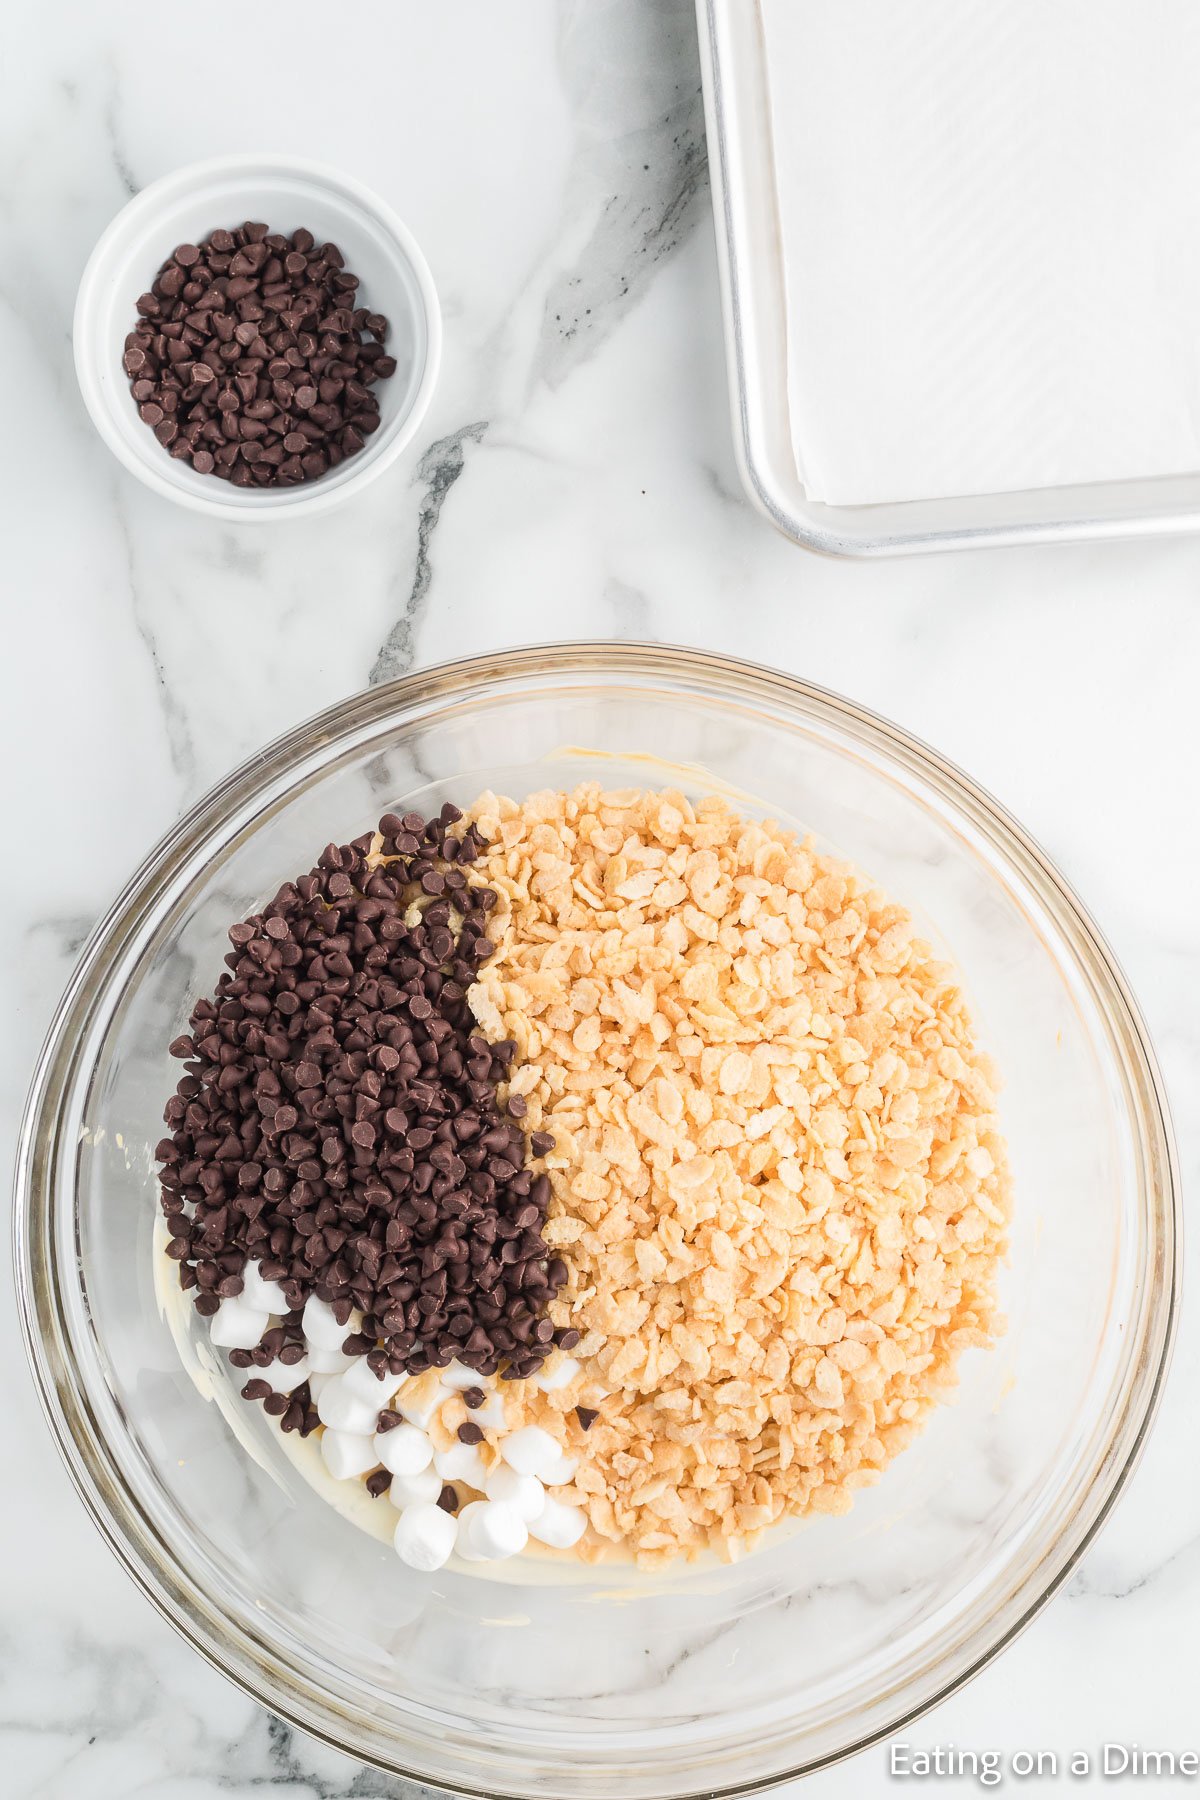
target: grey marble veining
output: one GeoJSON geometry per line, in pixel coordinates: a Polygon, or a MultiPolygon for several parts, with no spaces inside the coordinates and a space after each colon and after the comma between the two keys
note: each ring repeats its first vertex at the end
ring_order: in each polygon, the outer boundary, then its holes
{"type": "MultiPolygon", "coordinates": [[[[218,0],[203,15],[116,1],[46,0],[8,22],[0,111],[0,354],[4,387],[6,820],[10,841],[33,846],[29,876],[4,884],[6,1035],[0,1055],[0,1127],[9,1153],[35,1050],[84,936],[148,847],[224,770],[281,730],[350,691],[443,657],[557,636],[658,637],[759,658],[852,694],[932,741],[1001,797],[1055,856],[1108,933],[1145,1007],[1173,1095],[1186,1183],[1200,1174],[1200,1051],[1195,914],[1200,867],[1190,790],[1200,739],[1200,540],[1012,552],[867,567],[815,560],[778,539],[741,497],[731,451],[692,7],[680,0],[531,0],[518,11],[481,0],[397,4],[334,33],[316,0],[297,0],[282,31],[276,15],[218,0]],[[73,382],[69,332],[75,283],[96,235],[130,192],[182,162],[232,148],[295,149],[340,163],[385,192],[425,246],[443,299],[447,343],[442,379],[420,440],[388,477],[343,512],[283,529],[230,528],[187,516],[143,491],[117,468],[87,422],[73,382]],[[199,38],[271,67],[255,94],[217,75],[185,93],[199,38]],[[294,98],[312,91],[314,42],[321,47],[315,123],[294,98]]],[[[10,1305],[0,1311],[11,1465],[0,1498],[0,1785],[19,1800],[217,1800],[217,1796],[390,1800],[402,1787],[297,1736],[226,1685],[159,1621],[101,1545],[60,1469],[25,1372],[10,1305]]],[[[1067,1589],[998,1664],[906,1735],[914,1743],[1094,1746],[1108,1737],[1184,1747],[1193,1725],[1200,1573],[1200,1497],[1191,1393],[1200,1374],[1200,1329],[1187,1309],[1161,1421],[1119,1511],[1067,1589]]],[[[806,1791],[848,1800],[894,1792],[878,1750],[813,1781],[806,1791]]],[[[937,1793],[972,1794],[974,1783],[945,1780],[937,1793]]]]}
{"type": "Polygon", "coordinates": [[[587,231],[575,257],[550,280],[530,379],[557,390],[579,363],[595,356],[636,303],[660,266],[707,216],[707,165],[702,98],[691,9],[674,5],[632,8],[620,0],[570,0],[561,8],[557,38],[562,89],[571,110],[576,141],[564,189],[560,229],[568,244],[575,241],[579,220],[587,231]]]}
{"type": "Polygon", "coordinates": [[[488,427],[485,420],[464,426],[432,444],[422,457],[414,479],[425,488],[418,512],[416,548],[411,585],[400,610],[370,669],[371,686],[395,679],[413,668],[417,660],[417,638],[433,580],[432,545],[447,495],[463,473],[469,448],[481,442],[488,427]]]}

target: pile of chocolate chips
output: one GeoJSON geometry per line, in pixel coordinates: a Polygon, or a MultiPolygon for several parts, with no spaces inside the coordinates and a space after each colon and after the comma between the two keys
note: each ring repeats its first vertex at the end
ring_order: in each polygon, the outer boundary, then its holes
{"type": "Polygon", "coordinates": [[[141,417],[173,457],[187,459],[196,470],[245,486],[293,485],[318,477],[358,451],[381,421],[373,384],[394,374],[397,362],[384,351],[387,320],[355,304],[360,278],[345,271],[342,253],[334,243],[317,244],[311,231],[272,234],[264,223],[248,222],[236,230],[215,230],[202,245],[180,244],[136,306],[140,322],[125,339],[124,366],[141,417]]]}
{"type": "MultiPolygon", "coordinates": [[[[172,1134],[158,1145],[162,1204],[172,1235],[168,1250],[201,1315],[212,1316],[223,1297],[239,1294],[246,1260],[259,1260],[263,1279],[280,1281],[291,1311],[256,1350],[230,1353],[237,1367],[296,1360],[303,1342],[301,1311],[310,1294],[330,1303],[342,1324],[357,1307],[365,1317],[343,1348],[399,1375],[444,1366],[455,1356],[482,1376],[529,1377],[555,1347],[573,1348],[579,1333],[553,1327],[544,1310],[568,1275],[542,1238],[550,1180],[526,1165],[527,1148],[541,1157],[554,1145],[550,1134],[522,1132],[523,1101],[514,1095],[503,1112],[496,1097],[516,1049],[512,1042],[489,1044],[479,1033],[465,996],[491,949],[486,923],[496,895],[466,875],[484,842],[473,825],[454,835],[461,813],[447,805],[436,820],[388,814],[380,822],[382,865],[371,854],[374,834],[327,848],[311,873],[283,887],[265,910],[230,929],[232,950],[214,996],[195,1005],[188,1034],[170,1045],[187,1066],[164,1115],[172,1134]],[[416,896],[422,900],[418,922],[405,922],[416,896]]],[[[252,1378],[246,1389],[288,1428],[309,1431],[318,1423],[305,1386],[287,1400],[252,1378]]]]}

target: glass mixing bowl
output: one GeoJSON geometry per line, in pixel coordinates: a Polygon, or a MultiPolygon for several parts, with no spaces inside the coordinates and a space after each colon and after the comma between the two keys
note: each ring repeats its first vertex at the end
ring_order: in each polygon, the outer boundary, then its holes
{"type": "Polygon", "coordinates": [[[155,1605],[211,1662],[287,1720],[363,1759],[453,1790],[493,1795],[650,1797],[747,1792],[859,1749],[949,1693],[1013,1638],[1070,1571],[1114,1502],[1146,1434],[1166,1368],[1178,1298],[1178,1191],[1167,1111],[1144,1030],[1119,970],[1076,900],[1019,826],[938,756],[848,702],[772,672],[685,650],[605,644],[522,650],[428,670],[345,702],[296,730],[229,777],[160,843],[90,939],[35,1073],[19,1164],[17,1259],[25,1332],[47,1412],[76,1485],[108,1540],[155,1605]],[[516,794],[586,779],[733,792],[742,808],[794,824],[875,876],[961,968],[985,1045],[1003,1074],[1002,1113],[1017,1182],[1011,1260],[1003,1288],[1011,1328],[997,1351],[964,1357],[960,1395],[845,1517],[818,1519],[742,1562],[649,1578],[626,1571],[567,1585],[537,1583],[519,1563],[501,1581],[448,1572],[422,1577],[323,1503],[296,1474],[272,1422],[186,1371],[156,1302],[152,1255],[161,1110],[178,1072],[165,1050],[220,969],[228,923],[253,910],[330,839],[350,839],[390,808],[430,810],[489,786],[516,794]]]}

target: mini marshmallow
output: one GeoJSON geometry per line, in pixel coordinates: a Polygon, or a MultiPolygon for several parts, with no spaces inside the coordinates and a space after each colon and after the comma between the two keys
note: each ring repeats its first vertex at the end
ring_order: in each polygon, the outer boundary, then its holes
{"type": "Polygon", "coordinates": [[[393,1540],[397,1555],[410,1567],[426,1573],[435,1571],[444,1565],[454,1550],[459,1528],[455,1517],[433,1503],[412,1505],[404,1511],[395,1529],[393,1540]]]}
{"type": "Polygon", "coordinates": [[[372,1435],[375,1429],[379,1408],[355,1394],[345,1386],[345,1376],[338,1376],[331,1380],[321,1394],[317,1406],[318,1416],[323,1424],[336,1430],[366,1436],[372,1435]]]}
{"type": "Polygon", "coordinates": [[[321,1438],[322,1457],[331,1475],[338,1480],[347,1480],[366,1473],[377,1466],[378,1460],[373,1440],[365,1435],[326,1429],[321,1438]]]}
{"type": "Polygon", "coordinates": [[[505,1463],[499,1462],[488,1473],[485,1486],[487,1498],[502,1502],[511,1508],[527,1524],[538,1516],[544,1507],[547,1497],[543,1485],[536,1477],[520,1474],[505,1463]]]}
{"type": "Polygon", "coordinates": [[[265,1311],[248,1306],[241,1296],[222,1299],[211,1321],[211,1341],[215,1346],[231,1349],[252,1349],[257,1347],[269,1326],[269,1314],[265,1311]]]}
{"type": "Polygon", "coordinates": [[[307,1357],[302,1357],[297,1361],[287,1365],[277,1358],[265,1366],[248,1372],[252,1378],[265,1380],[278,1392],[289,1393],[311,1378],[311,1368],[307,1357]]]}
{"type": "Polygon", "coordinates": [[[500,1455],[516,1472],[544,1478],[544,1471],[556,1468],[563,1460],[560,1446],[552,1436],[539,1426],[531,1425],[522,1428],[501,1440],[499,1444],[500,1455]]]}
{"type": "Polygon", "coordinates": [[[395,1400],[395,1407],[404,1419],[420,1429],[425,1430],[449,1396],[450,1390],[430,1371],[406,1381],[395,1400]]]}
{"type": "Polygon", "coordinates": [[[310,1367],[316,1372],[328,1375],[339,1375],[345,1373],[350,1367],[354,1359],[339,1349],[330,1350],[308,1342],[308,1359],[310,1367]]]}
{"type": "Polygon", "coordinates": [[[424,1469],[412,1474],[394,1474],[389,1490],[389,1498],[392,1505],[401,1511],[411,1505],[435,1502],[440,1495],[443,1483],[435,1468],[430,1464],[424,1469]]]}
{"type": "Polygon", "coordinates": [[[394,1475],[414,1475],[427,1468],[434,1459],[433,1446],[429,1438],[415,1426],[406,1423],[386,1432],[376,1432],[374,1441],[377,1460],[394,1475]]]}
{"type": "Polygon", "coordinates": [[[473,1548],[470,1539],[470,1531],[471,1517],[477,1508],[481,1507],[486,1502],[474,1501],[461,1508],[457,1516],[458,1528],[456,1554],[464,1562],[480,1562],[486,1560],[484,1556],[473,1548]]]}
{"type": "Polygon", "coordinates": [[[507,1415],[500,1395],[492,1393],[481,1408],[468,1409],[467,1418],[486,1430],[502,1430],[507,1422],[507,1415]]]}
{"type": "Polygon", "coordinates": [[[578,1469],[578,1459],[562,1454],[552,1466],[544,1467],[541,1473],[541,1479],[546,1486],[551,1487],[563,1486],[572,1481],[578,1469]]]}
{"type": "Polygon", "coordinates": [[[543,1509],[528,1525],[528,1535],[548,1547],[567,1549],[573,1547],[583,1535],[587,1521],[582,1508],[562,1503],[547,1495],[543,1509]]]}
{"type": "Polygon", "coordinates": [[[473,1488],[483,1490],[488,1469],[477,1445],[456,1442],[446,1449],[436,1452],[433,1463],[444,1481],[463,1481],[473,1488]]]}
{"type": "Polygon", "coordinates": [[[553,1392],[568,1386],[580,1372],[580,1365],[577,1360],[569,1356],[562,1354],[544,1364],[539,1372],[532,1377],[532,1385],[543,1392],[553,1392]]]}
{"type": "Polygon", "coordinates": [[[338,1325],[332,1306],[311,1294],[305,1304],[303,1315],[303,1332],[310,1345],[329,1350],[340,1350],[346,1337],[357,1331],[361,1315],[352,1315],[345,1325],[338,1325]]]}
{"type": "Polygon", "coordinates": [[[247,1262],[242,1269],[243,1290],[240,1298],[248,1305],[258,1310],[281,1316],[291,1312],[280,1282],[262,1279],[259,1262],[247,1262]]]}
{"type": "Polygon", "coordinates": [[[448,1366],[438,1372],[441,1380],[446,1387],[456,1391],[461,1391],[484,1384],[483,1380],[477,1372],[469,1369],[455,1358],[448,1366]]]}
{"type": "Polygon", "coordinates": [[[350,1367],[344,1372],[343,1379],[347,1388],[358,1397],[374,1402],[377,1411],[386,1406],[399,1385],[402,1377],[392,1375],[386,1367],[382,1377],[375,1373],[365,1356],[350,1358],[350,1367]]]}
{"type": "Polygon", "coordinates": [[[468,1547],[476,1557],[485,1560],[501,1560],[517,1554],[525,1547],[528,1536],[526,1525],[514,1509],[498,1501],[486,1500],[472,1503],[463,1509],[460,1518],[460,1533],[465,1534],[468,1547]]]}
{"type": "Polygon", "coordinates": [[[336,1377],[330,1374],[310,1370],[308,1380],[312,1402],[314,1406],[318,1405],[321,1395],[325,1389],[336,1377]]]}

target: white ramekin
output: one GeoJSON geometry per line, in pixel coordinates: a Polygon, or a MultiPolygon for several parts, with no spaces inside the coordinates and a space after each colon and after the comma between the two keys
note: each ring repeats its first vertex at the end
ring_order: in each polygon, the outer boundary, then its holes
{"type": "Polygon", "coordinates": [[[73,328],[76,371],[84,401],[100,434],[125,467],[158,494],[225,521],[258,521],[312,514],[331,508],[376,478],[412,439],[429,404],[440,361],[441,323],[436,291],[426,261],[408,229],[383,200],[352,178],[325,166],[287,156],[224,156],[187,166],[153,183],[131,199],[106,229],[89,258],[78,291],[73,328]],[[394,376],[377,384],[382,421],[362,450],[314,481],[287,488],[236,488],[170,456],[139,416],[122,363],[125,338],[137,322],[135,303],[178,243],[202,240],[214,229],[235,227],[247,219],[265,221],[273,231],[289,233],[302,226],[343,249],[347,268],[362,277],[362,302],[389,319],[388,351],[399,363],[394,376]]]}

